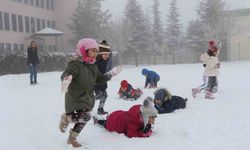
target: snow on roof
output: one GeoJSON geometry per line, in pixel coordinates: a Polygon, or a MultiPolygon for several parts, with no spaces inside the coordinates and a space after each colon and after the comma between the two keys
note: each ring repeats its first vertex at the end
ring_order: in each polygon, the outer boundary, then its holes
{"type": "Polygon", "coordinates": [[[48,27],[45,28],[35,33],[35,35],[39,35],[50,36],[62,35],[64,33],[62,32],[48,27]]]}

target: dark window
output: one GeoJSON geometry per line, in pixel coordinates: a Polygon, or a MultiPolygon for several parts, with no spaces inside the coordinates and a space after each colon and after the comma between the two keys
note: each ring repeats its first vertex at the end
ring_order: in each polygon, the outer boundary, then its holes
{"type": "Polygon", "coordinates": [[[5,45],[7,51],[8,49],[10,52],[11,48],[11,44],[10,43],[6,43],[6,47],[5,45]]]}
{"type": "Polygon", "coordinates": [[[2,12],[0,12],[0,30],[4,29],[3,28],[3,21],[2,12]]]}
{"type": "Polygon", "coordinates": [[[24,4],[28,4],[28,0],[24,0],[24,4]]]}
{"type": "Polygon", "coordinates": [[[19,3],[22,3],[22,0],[15,0],[19,3]]]}
{"type": "Polygon", "coordinates": [[[42,29],[44,29],[46,27],[45,22],[44,18],[43,20],[42,18],[42,29]]]}
{"type": "Polygon", "coordinates": [[[50,51],[52,51],[52,46],[50,44],[48,47],[49,52],[50,51]]]}
{"type": "Polygon", "coordinates": [[[41,29],[41,23],[40,19],[35,20],[37,21],[37,31],[40,31],[41,29]]]}
{"type": "Polygon", "coordinates": [[[19,32],[23,32],[23,19],[21,15],[18,15],[18,22],[19,32]]]}
{"type": "Polygon", "coordinates": [[[34,1],[36,2],[36,7],[39,7],[39,0],[34,1]]]}
{"type": "Polygon", "coordinates": [[[41,3],[41,8],[44,8],[44,0],[41,0],[41,2],[40,5],[41,3]]]}
{"type": "Polygon", "coordinates": [[[55,29],[56,27],[56,22],[54,21],[52,21],[52,28],[55,29]]]}
{"type": "Polygon", "coordinates": [[[30,28],[29,17],[25,17],[25,28],[27,33],[31,32],[30,31],[30,28]]]}
{"type": "Polygon", "coordinates": [[[50,29],[51,25],[51,21],[49,20],[47,20],[47,27],[49,27],[50,29]]]}
{"type": "Polygon", "coordinates": [[[54,10],[54,0],[51,0],[51,10],[54,10]]]}
{"type": "Polygon", "coordinates": [[[18,50],[18,44],[16,43],[14,43],[13,48],[13,50],[18,50]]]}
{"type": "Polygon", "coordinates": [[[35,20],[32,16],[31,18],[31,32],[34,33],[35,33],[35,20]]]}
{"type": "Polygon", "coordinates": [[[30,5],[33,6],[34,6],[34,0],[30,0],[30,5]]]}
{"type": "Polygon", "coordinates": [[[48,9],[49,11],[50,7],[50,0],[46,0],[46,9],[48,9]]]}
{"type": "Polygon", "coordinates": [[[17,19],[15,14],[10,15],[12,16],[12,29],[13,31],[17,31],[17,19]]]}
{"type": "Polygon", "coordinates": [[[20,44],[19,47],[20,50],[24,51],[24,44],[20,44]]]}
{"type": "Polygon", "coordinates": [[[4,13],[4,22],[5,30],[9,31],[10,29],[10,23],[9,14],[8,13],[4,13]]]}
{"type": "Polygon", "coordinates": [[[0,43],[0,50],[4,50],[4,43],[0,43]]]}

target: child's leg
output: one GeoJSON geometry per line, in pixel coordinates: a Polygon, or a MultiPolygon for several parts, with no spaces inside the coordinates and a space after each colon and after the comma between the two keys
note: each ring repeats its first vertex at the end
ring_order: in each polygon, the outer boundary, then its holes
{"type": "Polygon", "coordinates": [[[94,124],[97,124],[105,128],[106,128],[106,120],[104,119],[98,119],[97,116],[93,116],[94,124]]]}
{"type": "Polygon", "coordinates": [[[214,99],[212,91],[213,91],[213,85],[214,77],[208,77],[208,84],[206,88],[206,93],[205,98],[208,99],[214,99]]]}
{"type": "Polygon", "coordinates": [[[212,84],[211,82],[212,86],[212,93],[216,93],[218,90],[218,81],[216,76],[215,75],[212,79],[212,84]]]}
{"type": "Polygon", "coordinates": [[[98,108],[98,114],[101,115],[102,115],[109,113],[104,111],[104,106],[108,95],[107,94],[106,90],[102,90],[101,92],[99,105],[98,108]]]}

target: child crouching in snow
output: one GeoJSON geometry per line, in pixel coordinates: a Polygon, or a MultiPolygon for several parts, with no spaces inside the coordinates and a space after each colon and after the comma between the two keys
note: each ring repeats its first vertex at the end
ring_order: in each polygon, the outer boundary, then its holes
{"type": "Polygon", "coordinates": [[[142,68],[142,75],[146,76],[146,79],[144,88],[157,88],[157,83],[160,79],[160,77],[156,72],[149,70],[148,71],[145,67],[143,70],[142,68]]]}
{"type": "Polygon", "coordinates": [[[151,97],[148,97],[144,100],[143,105],[135,105],[131,107],[128,111],[124,111],[120,110],[114,112],[109,115],[106,120],[102,119],[98,119],[97,117],[93,117],[95,125],[96,124],[98,124],[102,126],[108,130],[108,131],[113,132],[123,133],[128,137],[130,138],[135,137],[150,137],[152,133],[152,126],[154,123],[155,119],[157,116],[157,112],[153,105],[153,101],[151,97]]]}
{"type": "Polygon", "coordinates": [[[97,55],[99,51],[97,42],[93,39],[86,38],[80,40],[77,45],[77,52],[73,60],[69,62],[67,67],[61,76],[62,84],[62,91],[65,92],[65,113],[62,114],[59,126],[61,132],[65,132],[70,122],[71,123],[75,123],[74,127],[70,130],[68,139],[67,143],[72,145],[74,147],[81,147],[76,138],[90,119],[91,119],[91,112],[94,106],[95,102],[93,90],[96,84],[101,84],[105,83],[122,70],[119,68],[115,68],[105,74],[100,73],[96,64],[95,63],[97,55]]]}
{"type": "Polygon", "coordinates": [[[126,100],[130,99],[131,100],[136,100],[142,95],[142,91],[139,88],[135,89],[129,84],[127,80],[122,80],[120,84],[120,88],[118,93],[119,97],[120,98],[126,100]]]}
{"type": "Polygon", "coordinates": [[[154,93],[155,98],[154,99],[154,103],[155,107],[157,110],[159,114],[166,113],[170,113],[177,109],[182,109],[186,108],[187,97],[185,99],[179,96],[171,95],[169,91],[167,89],[163,88],[160,89],[156,90],[154,93]]]}

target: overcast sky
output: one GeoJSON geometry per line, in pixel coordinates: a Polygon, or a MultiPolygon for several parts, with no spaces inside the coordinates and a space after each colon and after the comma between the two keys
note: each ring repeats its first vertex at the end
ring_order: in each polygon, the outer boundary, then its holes
{"type": "MultiPolygon", "coordinates": [[[[181,23],[185,25],[186,26],[190,20],[195,19],[197,18],[196,9],[198,0],[177,0],[178,8],[179,8],[179,12],[181,16],[181,23]]],[[[103,4],[104,8],[108,8],[112,14],[114,20],[118,20],[123,14],[125,6],[126,6],[127,0],[105,0],[105,1],[103,4]]],[[[250,0],[226,0],[229,9],[249,8],[250,8],[250,0]]],[[[170,0],[160,0],[160,9],[162,13],[162,21],[166,21],[165,17],[168,11],[170,0]]],[[[137,0],[143,7],[144,9],[149,8],[151,9],[153,0],[137,0]]]]}

